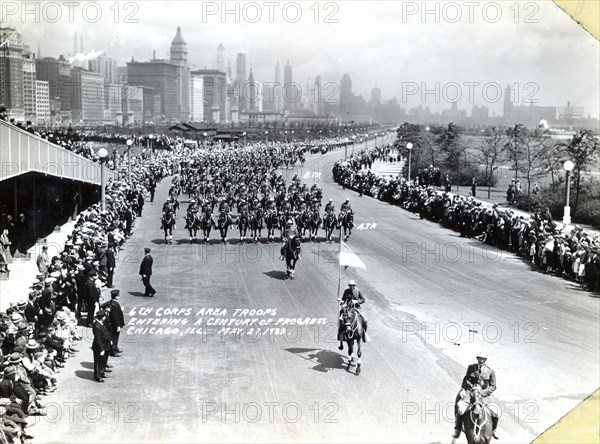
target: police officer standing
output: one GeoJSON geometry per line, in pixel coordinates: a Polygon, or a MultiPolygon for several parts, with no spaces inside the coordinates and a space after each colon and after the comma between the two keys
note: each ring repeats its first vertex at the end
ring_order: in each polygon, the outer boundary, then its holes
{"type": "Polygon", "coordinates": [[[155,289],[151,286],[150,282],[150,278],[152,274],[153,259],[150,254],[151,250],[150,248],[144,248],[145,255],[141,263],[139,273],[142,277],[142,281],[145,287],[145,291],[144,296],[148,296],[153,297],[156,293],[155,289]]]}
{"type": "Polygon", "coordinates": [[[111,346],[111,340],[110,335],[104,324],[106,317],[106,313],[104,310],[100,310],[96,313],[92,328],[94,338],[93,341],[92,346],[94,362],[94,380],[103,384],[104,380],[108,356],[111,346]]]}
{"type": "Polygon", "coordinates": [[[120,305],[119,300],[120,291],[117,289],[111,290],[111,301],[109,302],[110,308],[110,318],[112,330],[111,333],[112,333],[113,351],[116,353],[122,353],[122,351],[118,348],[118,344],[121,330],[125,325],[123,311],[120,305]]]}

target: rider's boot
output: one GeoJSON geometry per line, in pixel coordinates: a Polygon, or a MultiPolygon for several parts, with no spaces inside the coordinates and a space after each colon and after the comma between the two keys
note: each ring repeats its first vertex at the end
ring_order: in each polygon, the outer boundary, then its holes
{"type": "Polygon", "coordinates": [[[456,414],[455,419],[455,428],[454,432],[452,436],[454,438],[459,438],[462,430],[462,416],[458,414],[456,414]]]}
{"type": "Polygon", "coordinates": [[[492,436],[496,439],[498,439],[497,430],[498,423],[499,419],[498,417],[492,417],[492,436]]]}

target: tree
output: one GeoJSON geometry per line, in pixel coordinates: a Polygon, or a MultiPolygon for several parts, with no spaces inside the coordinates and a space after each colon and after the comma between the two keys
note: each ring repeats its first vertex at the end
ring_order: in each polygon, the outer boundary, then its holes
{"type": "Polygon", "coordinates": [[[527,194],[531,193],[531,182],[543,177],[547,172],[544,167],[543,156],[543,152],[546,147],[545,142],[546,139],[542,131],[539,127],[533,130],[525,129],[522,133],[522,159],[518,170],[524,175],[527,183],[527,194]]]}
{"type": "Polygon", "coordinates": [[[461,164],[466,153],[466,146],[462,140],[462,129],[458,126],[452,123],[450,123],[438,137],[436,141],[442,153],[444,153],[446,157],[445,162],[449,170],[455,172],[457,181],[457,192],[459,189],[461,164]]]}
{"type": "Polygon", "coordinates": [[[515,179],[518,178],[518,174],[521,160],[523,159],[523,148],[524,140],[527,130],[527,128],[523,125],[519,124],[506,130],[507,141],[505,147],[508,159],[512,162],[515,173],[515,179]]]}
{"type": "Polygon", "coordinates": [[[593,135],[591,131],[587,130],[581,130],[578,134],[574,135],[570,142],[564,146],[567,158],[574,163],[574,175],[576,195],[574,208],[575,213],[579,202],[579,197],[582,187],[582,173],[589,171],[589,168],[597,158],[600,153],[600,144],[598,138],[593,135]]]}
{"type": "Polygon", "coordinates": [[[484,137],[479,146],[479,158],[485,169],[484,177],[488,187],[488,200],[490,197],[493,174],[498,167],[498,163],[502,161],[506,150],[506,143],[504,134],[498,127],[492,127],[486,129],[484,137]]]}
{"type": "Polygon", "coordinates": [[[557,175],[559,171],[560,171],[565,160],[566,152],[565,146],[548,137],[544,141],[544,148],[541,153],[541,163],[546,172],[550,173],[551,179],[551,188],[556,189],[557,175]]]}

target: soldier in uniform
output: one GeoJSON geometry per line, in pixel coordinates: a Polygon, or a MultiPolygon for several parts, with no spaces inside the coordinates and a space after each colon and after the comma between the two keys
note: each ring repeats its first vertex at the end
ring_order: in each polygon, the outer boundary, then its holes
{"type": "Polygon", "coordinates": [[[327,213],[331,212],[335,213],[335,204],[333,203],[333,199],[330,198],[328,202],[325,207],[325,213],[327,213]]]}
{"type": "Polygon", "coordinates": [[[347,199],[342,204],[340,208],[340,213],[344,213],[348,212],[352,213],[352,208],[350,203],[349,198],[345,198],[347,199]]]}
{"type": "MultiPolygon", "coordinates": [[[[92,345],[94,364],[94,380],[97,382],[103,383],[104,381],[108,356],[112,343],[110,335],[104,323],[106,317],[106,313],[104,310],[100,310],[96,313],[92,329],[94,338],[92,345]]],[[[107,371],[111,371],[109,367],[107,371]]]]}
{"type": "MultiPolygon", "coordinates": [[[[342,313],[344,308],[352,308],[350,307],[360,308],[366,301],[360,290],[356,287],[356,283],[353,279],[348,282],[348,288],[344,292],[341,299],[338,299],[341,305],[338,322],[338,330],[339,350],[343,350],[343,336],[342,313]]],[[[367,329],[367,321],[361,313],[360,315],[364,322],[365,333],[367,329]]]]}
{"type": "MultiPolygon", "coordinates": [[[[487,354],[480,353],[476,356],[478,363],[469,365],[465,376],[463,379],[461,389],[458,394],[455,401],[455,428],[453,437],[458,439],[462,430],[462,415],[458,414],[458,405],[459,401],[464,401],[468,402],[470,391],[475,388],[479,389],[484,398],[489,396],[496,388],[496,380],[495,371],[486,365],[487,358],[487,354]]],[[[493,409],[489,409],[492,415],[492,431],[494,439],[498,439],[497,433],[498,419],[497,413],[493,409]]]]}
{"type": "Polygon", "coordinates": [[[144,248],[145,255],[140,265],[139,273],[142,277],[142,280],[145,287],[145,291],[144,296],[148,296],[153,297],[156,293],[155,289],[151,286],[150,282],[150,278],[152,274],[153,257],[150,255],[151,249],[149,248],[144,248]]]}

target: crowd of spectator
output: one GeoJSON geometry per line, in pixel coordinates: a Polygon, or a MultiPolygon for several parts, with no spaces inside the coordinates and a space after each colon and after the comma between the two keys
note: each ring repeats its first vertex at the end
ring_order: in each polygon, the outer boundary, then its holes
{"type": "MultiPolygon", "coordinates": [[[[102,290],[113,287],[112,279],[119,252],[132,231],[135,218],[141,215],[145,197],[165,175],[172,173],[173,164],[167,155],[160,153],[151,163],[136,156],[131,182],[117,181],[108,184],[106,190],[106,210],[102,211],[99,203],[79,213],[72,232],[67,239],[63,251],[51,257],[46,245],[36,259],[38,273],[26,299],[12,305],[4,312],[0,312],[0,443],[25,442],[33,437],[28,431],[28,415],[46,415],[42,397],[57,389],[58,374],[68,358],[77,352],[76,343],[82,339],[77,329],[77,325],[91,326],[96,311],[110,310],[110,301],[104,301],[102,290]]],[[[10,244],[1,250],[5,255],[10,248],[10,244]]],[[[105,316],[105,323],[110,324],[111,316],[105,316]]],[[[0,238],[5,246],[5,237],[0,238]]]]}
{"type": "Polygon", "coordinates": [[[550,273],[581,284],[591,292],[600,292],[600,239],[598,235],[587,232],[577,226],[568,231],[554,221],[548,208],[535,212],[529,217],[517,214],[511,209],[500,209],[496,203],[488,208],[472,196],[466,197],[437,191],[433,185],[408,184],[406,180],[392,177],[385,178],[376,175],[366,167],[375,154],[364,151],[345,162],[338,162],[334,167],[334,180],[344,187],[417,213],[421,218],[441,223],[445,227],[459,231],[463,237],[475,239],[503,250],[509,250],[526,259],[546,273],[550,273]]]}

